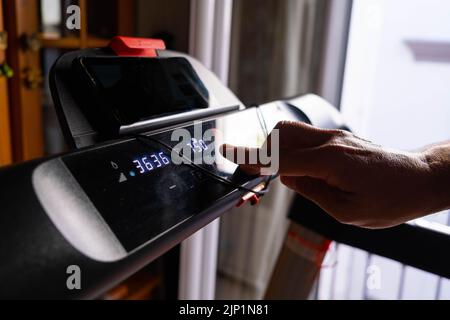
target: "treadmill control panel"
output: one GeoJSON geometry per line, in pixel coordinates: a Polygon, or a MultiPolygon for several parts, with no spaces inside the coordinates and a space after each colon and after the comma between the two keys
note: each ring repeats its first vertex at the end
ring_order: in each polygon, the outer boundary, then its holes
{"type": "Polygon", "coordinates": [[[150,140],[140,137],[105,147],[100,147],[87,152],[76,153],[62,158],[62,160],[126,251],[130,252],[184,221],[210,207],[217,201],[235,190],[234,186],[218,181],[190,163],[193,162],[207,170],[238,185],[244,185],[254,179],[241,172],[236,165],[223,158],[218,151],[222,143],[243,144],[258,147],[262,146],[266,138],[255,108],[213,120],[201,122],[188,126],[152,135],[150,140]],[[168,147],[189,152],[190,162],[185,161],[181,164],[173,159],[172,152],[168,147]]]}

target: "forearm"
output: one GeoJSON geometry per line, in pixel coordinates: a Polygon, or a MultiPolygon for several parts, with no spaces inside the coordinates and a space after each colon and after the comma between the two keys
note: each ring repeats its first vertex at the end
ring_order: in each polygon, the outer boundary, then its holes
{"type": "Polygon", "coordinates": [[[432,178],[431,195],[430,195],[433,200],[434,211],[442,211],[450,209],[450,142],[440,144],[431,146],[428,149],[424,151],[424,155],[429,166],[432,178]]]}

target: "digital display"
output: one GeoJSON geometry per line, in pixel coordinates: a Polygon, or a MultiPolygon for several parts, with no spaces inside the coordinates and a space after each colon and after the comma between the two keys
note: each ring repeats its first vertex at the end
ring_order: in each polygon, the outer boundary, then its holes
{"type": "Polygon", "coordinates": [[[158,152],[142,156],[134,160],[133,163],[139,174],[145,174],[162,168],[171,164],[170,157],[166,153],[161,151],[162,152],[158,152]]]}
{"type": "Polygon", "coordinates": [[[208,148],[209,148],[207,144],[204,140],[200,139],[193,138],[188,145],[192,150],[195,153],[201,153],[208,150],[208,148]]]}

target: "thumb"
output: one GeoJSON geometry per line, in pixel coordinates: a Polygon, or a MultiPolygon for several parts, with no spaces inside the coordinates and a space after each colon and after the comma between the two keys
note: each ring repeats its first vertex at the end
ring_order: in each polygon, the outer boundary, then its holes
{"type": "Polygon", "coordinates": [[[222,156],[228,160],[235,163],[239,165],[242,170],[247,173],[253,175],[261,175],[261,169],[265,167],[260,163],[259,154],[260,156],[259,149],[255,148],[239,147],[227,144],[223,144],[219,149],[222,156]]]}

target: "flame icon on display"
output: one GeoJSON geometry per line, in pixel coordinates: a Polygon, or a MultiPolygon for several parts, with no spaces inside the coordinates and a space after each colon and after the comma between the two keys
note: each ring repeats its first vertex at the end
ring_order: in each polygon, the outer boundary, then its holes
{"type": "Polygon", "coordinates": [[[111,160],[111,165],[114,170],[116,170],[120,167],[116,164],[118,163],[116,163],[112,161],[111,160]]]}

